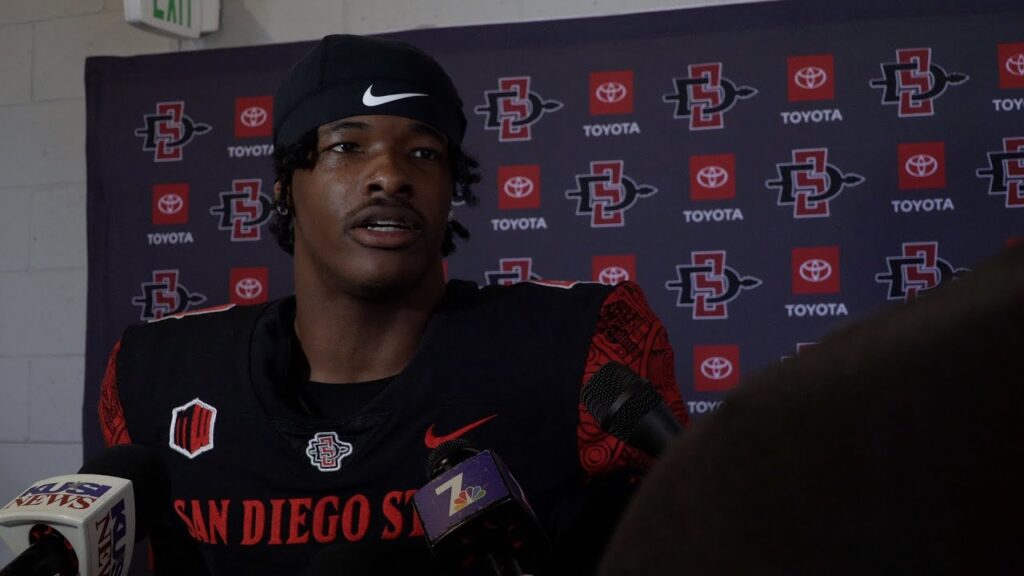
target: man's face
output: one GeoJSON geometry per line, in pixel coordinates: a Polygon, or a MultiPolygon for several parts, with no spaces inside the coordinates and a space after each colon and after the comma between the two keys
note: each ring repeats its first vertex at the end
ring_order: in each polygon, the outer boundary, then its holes
{"type": "Polygon", "coordinates": [[[439,278],[442,244],[445,233],[453,186],[447,143],[441,133],[417,121],[397,116],[355,116],[320,126],[318,133],[318,159],[312,170],[296,170],[291,184],[295,218],[295,251],[297,283],[305,279],[335,290],[362,297],[387,296],[422,287],[432,278],[439,278]]]}

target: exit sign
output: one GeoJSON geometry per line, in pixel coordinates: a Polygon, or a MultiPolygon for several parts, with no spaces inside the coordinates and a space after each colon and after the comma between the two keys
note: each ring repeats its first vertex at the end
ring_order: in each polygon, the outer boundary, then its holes
{"type": "Polygon", "coordinates": [[[216,31],[219,27],[220,0],[124,0],[125,19],[131,25],[157,33],[178,37],[197,38],[203,33],[216,31]]]}

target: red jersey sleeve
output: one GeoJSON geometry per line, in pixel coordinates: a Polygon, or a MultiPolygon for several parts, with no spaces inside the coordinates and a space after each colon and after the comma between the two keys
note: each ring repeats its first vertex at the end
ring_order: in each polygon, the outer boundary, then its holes
{"type": "Polygon", "coordinates": [[[118,341],[109,355],[106,370],[100,388],[100,398],[98,408],[99,420],[105,443],[108,446],[131,443],[126,424],[122,406],[119,397],[117,377],[117,358],[122,343],[118,341]]]}
{"type": "MultiPolygon", "coordinates": [[[[675,379],[674,355],[665,328],[648,304],[639,285],[628,282],[617,286],[603,303],[588,353],[581,388],[601,366],[610,361],[620,362],[650,381],[684,427],[689,419],[675,379]]],[[[579,421],[577,432],[580,464],[589,477],[623,469],[643,470],[651,465],[651,458],[601,430],[595,419],[581,402],[578,407],[579,421]]]]}

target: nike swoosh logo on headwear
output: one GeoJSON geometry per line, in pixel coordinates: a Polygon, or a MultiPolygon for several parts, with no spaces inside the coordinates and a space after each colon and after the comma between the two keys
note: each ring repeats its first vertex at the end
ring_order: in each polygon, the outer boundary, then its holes
{"type": "Polygon", "coordinates": [[[428,96],[424,93],[402,93],[380,96],[372,94],[372,83],[366,90],[362,97],[362,103],[368,107],[374,107],[396,101],[413,97],[428,96]]]}
{"type": "Polygon", "coordinates": [[[427,448],[433,450],[445,442],[456,439],[496,417],[497,413],[488,416],[460,428],[451,433],[440,436],[435,435],[433,423],[425,432],[424,442],[427,448]]]}

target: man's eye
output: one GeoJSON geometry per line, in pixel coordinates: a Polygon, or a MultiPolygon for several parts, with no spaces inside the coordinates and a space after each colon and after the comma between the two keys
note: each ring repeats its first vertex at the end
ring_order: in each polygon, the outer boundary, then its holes
{"type": "Polygon", "coordinates": [[[351,142],[340,142],[332,145],[328,147],[328,149],[335,152],[344,153],[356,151],[358,148],[358,144],[351,142]]]}
{"type": "Polygon", "coordinates": [[[442,158],[443,156],[441,152],[437,150],[430,148],[418,148],[413,151],[413,156],[417,158],[429,160],[437,160],[442,158]]]}

